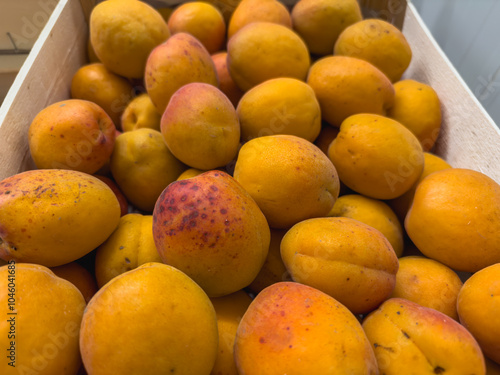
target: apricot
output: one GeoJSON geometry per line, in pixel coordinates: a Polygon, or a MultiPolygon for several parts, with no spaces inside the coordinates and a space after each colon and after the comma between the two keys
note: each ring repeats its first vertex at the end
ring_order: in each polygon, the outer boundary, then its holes
{"type": "Polygon", "coordinates": [[[483,355],[479,346],[471,334],[456,321],[444,314],[433,309],[421,306],[413,302],[399,298],[391,298],[364,319],[363,328],[375,352],[380,372],[387,375],[406,374],[430,375],[441,374],[470,374],[485,375],[485,364],[483,355]]]}
{"type": "Polygon", "coordinates": [[[319,104],[311,87],[304,82],[293,78],[276,78],[264,82],[247,91],[240,100],[236,110],[240,121],[242,141],[246,141],[261,136],[279,134],[286,134],[298,136],[313,142],[317,137],[321,129],[321,116],[319,104]]]}
{"type": "Polygon", "coordinates": [[[49,268],[55,275],[68,281],[75,285],[82,294],[87,304],[93,296],[98,290],[95,278],[88,270],[76,262],[71,262],[60,266],[49,268]]]}
{"type": "Polygon", "coordinates": [[[214,53],[222,49],[225,41],[226,27],[223,16],[219,10],[213,5],[205,2],[197,1],[181,4],[173,11],[168,20],[168,25],[169,29],[172,34],[183,32],[190,34],[200,41],[205,47],[209,53],[214,53]]]}
{"type": "Polygon", "coordinates": [[[339,192],[339,183],[336,170],[330,160],[314,145],[305,139],[290,135],[274,135],[256,138],[244,144],[239,152],[234,171],[234,177],[255,200],[272,228],[288,228],[300,221],[310,218],[324,216],[329,212],[338,196],[339,192]]]}
{"type": "Polygon", "coordinates": [[[331,55],[336,41],[342,31],[350,25],[362,20],[362,16],[360,6],[356,0],[299,0],[293,7],[291,14],[293,26],[294,30],[304,39],[311,53],[322,56],[327,55],[331,55]]]}
{"type": "Polygon", "coordinates": [[[149,375],[171,373],[182,375],[204,374],[209,375],[217,355],[218,338],[217,323],[214,309],[208,297],[196,283],[180,271],[168,265],[157,263],[147,263],[115,278],[103,287],[88,304],[83,317],[80,332],[80,349],[84,365],[89,374],[103,375],[108,374],[145,374],[149,375]]]}
{"type": "Polygon", "coordinates": [[[256,374],[278,375],[283,374],[367,374],[374,375],[379,373],[373,351],[357,319],[348,309],[331,297],[312,287],[292,282],[281,282],[272,285],[260,292],[252,302],[242,319],[237,331],[234,352],[239,375],[256,374]]]}
{"type": "Polygon", "coordinates": [[[28,137],[30,152],[34,162],[39,169],[70,169],[92,174],[98,171],[109,159],[114,147],[116,128],[111,119],[102,108],[93,102],[77,99],[72,99],[54,103],[45,108],[36,115],[29,128],[28,137]]]}
{"type": "Polygon", "coordinates": [[[282,25],[268,22],[254,22],[239,30],[227,43],[227,63],[228,69],[234,81],[241,90],[247,91],[251,88],[272,78],[285,77],[294,78],[305,81],[310,65],[310,59],[307,47],[300,37],[290,29],[282,25]]]}
{"type": "Polygon", "coordinates": [[[146,212],[151,212],[159,196],[165,187],[179,176],[186,168],[168,149],[160,132],[152,129],[144,128],[129,132],[125,132],[117,137],[116,144],[112,154],[110,166],[113,177],[123,193],[134,206],[146,212]]]}
{"type": "Polygon", "coordinates": [[[474,272],[493,264],[500,262],[500,185],[483,173],[467,169],[454,168],[438,171],[426,177],[417,187],[413,201],[405,220],[405,227],[409,237],[423,254],[459,271],[474,272]]]}
{"type": "Polygon", "coordinates": [[[253,293],[257,294],[267,287],[275,283],[285,281],[292,281],[291,277],[286,268],[281,256],[280,245],[283,238],[287,231],[282,229],[271,229],[271,239],[268,254],[264,263],[259,273],[248,287],[253,293]]]}
{"type": "Polygon", "coordinates": [[[457,296],[462,286],[462,282],[457,274],[448,267],[434,260],[418,256],[406,256],[399,259],[399,268],[396,278],[396,285],[391,297],[399,298],[403,298],[416,303],[422,306],[432,308],[443,313],[458,321],[457,306],[457,296]]]}
{"type": "Polygon", "coordinates": [[[216,70],[219,82],[219,87],[222,92],[226,95],[235,108],[237,106],[239,101],[243,95],[243,91],[241,91],[232,78],[227,67],[227,52],[219,52],[211,56],[216,70]]]}
{"type": "Polygon", "coordinates": [[[177,178],[177,181],[194,177],[206,172],[207,171],[197,169],[195,168],[190,168],[186,170],[177,178]]]}
{"type": "Polygon", "coordinates": [[[165,42],[155,48],[148,57],[145,70],[145,84],[147,92],[156,108],[159,113],[162,115],[169,102],[172,95],[183,86],[189,83],[196,82],[208,83],[214,86],[218,86],[218,80],[214,64],[207,50],[196,38],[189,34],[182,32],[174,35],[165,42]]]}
{"type": "Polygon", "coordinates": [[[452,168],[445,160],[438,156],[428,152],[424,152],[424,167],[422,172],[420,176],[413,186],[406,192],[402,195],[398,197],[387,202],[394,211],[400,220],[404,222],[407,213],[411,205],[417,187],[420,182],[426,177],[432,173],[440,170],[452,168]]]}
{"type": "Polygon", "coordinates": [[[135,130],[142,128],[148,128],[160,131],[161,114],[157,111],[148,94],[147,93],[143,93],[130,101],[124,110],[121,119],[121,129],[125,132],[135,130]]]}
{"type": "Polygon", "coordinates": [[[133,0],[114,0],[99,3],[93,8],[89,22],[91,43],[99,60],[110,70],[119,75],[130,78],[143,78],[147,58],[153,49],[166,40],[170,35],[167,24],[159,12],[149,5],[141,1],[133,0]]]}
{"type": "Polygon", "coordinates": [[[126,215],[128,212],[128,202],[125,196],[114,181],[110,178],[105,176],[99,175],[94,175],[94,177],[95,177],[102,181],[107,185],[109,186],[114,193],[120,205],[121,215],[122,216],[126,215]]]}
{"type": "Polygon", "coordinates": [[[302,221],[295,225],[286,233],[281,242],[281,253],[283,261],[293,280],[318,289],[331,296],[344,305],[355,314],[367,313],[373,310],[389,297],[394,289],[398,267],[398,260],[388,240],[377,230],[365,224],[353,219],[341,217],[317,218],[302,221]]]}
{"type": "Polygon", "coordinates": [[[339,128],[334,127],[326,123],[323,123],[321,130],[318,136],[314,142],[314,144],[322,150],[324,154],[328,155],[328,149],[333,140],[336,138],[339,132],[339,128]]]}
{"type": "Polygon", "coordinates": [[[360,113],[370,113],[384,115],[394,102],[394,89],[390,81],[381,71],[371,64],[363,60],[344,56],[329,56],[316,61],[311,67],[308,74],[307,82],[313,89],[320,104],[323,119],[333,126],[340,127],[341,123],[349,116],[360,113]]]}
{"type": "Polygon", "coordinates": [[[157,249],[164,263],[174,266],[184,272],[199,284],[211,298],[232,293],[249,285],[257,275],[267,256],[270,239],[269,227],[264,216],[251,196],[230,175],[220,171],[209,171],[192,178],[171,183],[160,195],[153,211],[153,234],[157,249]]]}
{"type": "Polygon", "coordinates": [[[438,95],[432,87],[423,83],[408,79],[394,83],[395,95],[394,104],[388,111],[387,115],[392,118],[401,123],[414,133],[419,140],[424,150],[429,151],[434,145],[439,135],[442,120],[441,105],[438,95]]]}
{"type": "Polygon", "coordinates": [[[230,100],[217,88],[211,85],[203,83],[190,83],[182,87],[172,95],[171,99],[161,119],[161,131],[167,146],[174,156],[182,162],[191,167],[203,170],[208,170],[224,166],[235,158],[239,147],[240,135],[240,127],[237,114],[230,100]]]}
{"type": "Polygon", "coordinates": [[[338,55],[355,57],[369,62],[378,68],[393,82],[398,81],[409,65],[412,57],[412,52],[410,46],[402,32],[396,27],[388,22],[380,19],[366,19],[348,26],[342,31],[337,40],[334,47],[334,54],[338,55]]]}
{"type": "Polygon", "coordinates": [[[121,217],[118,226],[111,236],[102,244],[97,249],[95,263],[95,273],[98,285],[101,287],[115,277],[123,273],[136,268],[144,263],[155,262],[161,263],[161,259],[156,249],[154,242],[152,231],[152,216],[131,213],[121,217]]]}
{"type": "Polygon", "coordinates": [[[212,369],[211,375],[239,375],[236,366],[234,355],[234,345],[237,329],[242,317],[246,311],[252,300],[248,294],[241,290],[223,297],[212,298],[211,301],[214,307],[216,313],[218,326],[219,342],[218,354],[213,368],[212,369]]]}
{"type": "Polygon", "coordinates": [[[71,85],[71,97],[74,99],[81,99],[93,102],[100,106],[110,117],[117,128],[120,127],[120,119],[123,112],[127,105],[133,97],[133,88],[131,83],[126,79],[111,72],[101,63],[94,63],[79,68],[72,78],[71,85]]]}
{"type": "Polygon", "coordinates": [[[292,27],[291,15],[285,5],[278,1],[274,0],[240,0],[232,14],[228,26],[228,39],[229,39],[245,26],[254,22],[267,22],[279,24],[289,28],[292,27]]]}
{"type": "Polygon", "coordinates": [[[330,146],[328,154],[336,168],[342,182],[357,193],[376,199],[390,199],[395,198],[403,194],[413,186],[421,174],[424,167],[424,154],[418,139],[406,128],[398,122],[383,116],[371,114],[357,114],[349,117],[343,121],[339,133],[330,146]]]}
{"type": "Polygon", "coordinates": [[[347,194],[338,198],[328,216],[335,217],[346,217],[354,219],[364,223],[380,231],[389,241],[394,251],[398,257],[402,255],[404,246],[403,235],[403,229],[396,215],[388,205],[382,201],[355,194],[347,194]]]}
{"type": "Polygon", "coordinates": [[[500,375],[500,364],[498,364],[495,362],[494,362],[486,357],[485,356],[486,366],[486,375],[500,375]]]}
{"type": "Polygon", "coordinates": [[[464,284],[458,295],[457,308],[460,321],[472,334],[478,342],[485,355],[500,365],[500,320],[498,298],[500,291],[500,262],[482,269],[471,276],[464,284]]]}
{"type": "Polygon", "coordinates": [[[81,365],[78,343],[79,329],[85,306],[85,301],[79,290],[72,283],[57,276],[46,267],[35,264],[9,262],[11,263],[0,268],[0,310],[3,318],[0,324],[0,344],[4,350],[4,357],[0,363],[0,372],[5,375],[30,374],[51,375],[55,374],[68,375],[76,374],[81,365]]]}
{"type": "Polygon", "coordinates": [[[74,261],[88,253],[105,241],[117,226],[120,216],[120,206],[114,193],[105,183],[90,175],[81,172],[64,170],[47,169],[27,171],[7,178],[0,182],[0,259],[41,264],[50,267],[57,266],[74,261]]]}

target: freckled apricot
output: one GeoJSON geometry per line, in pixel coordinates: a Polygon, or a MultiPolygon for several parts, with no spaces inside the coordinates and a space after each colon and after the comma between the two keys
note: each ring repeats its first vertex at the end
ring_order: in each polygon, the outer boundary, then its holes
{"type": "Polygon", "coordinates": [[[195,177],[171,183],[159,197],[153,212],[153,234],[157,249],[164,263],[174,266],[184,272],[199,284],[211,298],[232,293],[249,285],[257,275],[267,256],[270,239],[270,230],[265,218],[255,202],[245,190],[230,175],[220,171],[209,171],[195,177]]]}

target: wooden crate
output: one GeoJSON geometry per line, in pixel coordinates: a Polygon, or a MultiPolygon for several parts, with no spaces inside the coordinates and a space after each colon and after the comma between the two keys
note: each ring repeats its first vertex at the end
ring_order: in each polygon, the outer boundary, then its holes
{"type": "MultiPolygon", "coordinates": [[[[52,103],[69,98],[69,91],[71,79],[76,70],[86,62],[86,45],[88,30],[88,16],[94,0],[60,0],[27,59],[0,109],[0,179],[34,167],[29,153],[27,133],[31,121],[40,110],[52,103]]],[[[475,98],[436,43],[412,5],[399,2],[394,7],[394,0],[363,0],[365,16],[379,15],[399,25],[404,19],[403,30],[413,50],[413,60],[405,76],[431,85],[437,92],[442,102],[443,110],[443,122],[441,134],[434,151],[446,159],[452,166],[475,169],[488,175],[500,183],[500,130],[475,98]]]]}

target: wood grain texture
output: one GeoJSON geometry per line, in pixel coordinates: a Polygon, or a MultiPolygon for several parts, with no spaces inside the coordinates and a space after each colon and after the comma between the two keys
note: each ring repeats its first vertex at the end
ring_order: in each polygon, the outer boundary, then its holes
{"type": "Polygon", "coordinates": [[[443,157],[454,167],[468,168],[481,171],[500,183],[500,131],[491,118],[480,104],[439,47],[423,23],[414,7],[410,4],[407,8],[403,31],[413,51],[412,61],[403,78],[411,78],[431,85],[436,91],[442,103],[443,122],[440,134],[434,152],[443,157]]]}

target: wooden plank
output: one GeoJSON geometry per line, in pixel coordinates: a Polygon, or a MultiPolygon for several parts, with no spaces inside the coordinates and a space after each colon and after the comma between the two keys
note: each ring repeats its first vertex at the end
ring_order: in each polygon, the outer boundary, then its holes
{"type": "Polygon", "coordinates": [[[412,48],[413,56],[411,64],[403,78],[411,78],[431,85],[437,92],[442,104],[443,118],[443,123],[440,135],[434,151],[444,158],[454,167],[468,168],[481,171],[500,183],[500,130],[484,109],[439,47],[424,24],[413,5],[409,3],[404,23],[403,32],[412,48]]]}
{"type": "Polygon", "coordinates": [[[0,180],[24,170],[35,168],[29,153],[27,133],[31,122],[37,113],[50,104],[68,98],[71,79],[78,68],[86,62],[86,44],[88,28],[80,2],[76,0],[61,0],[57,5],[15,80],[0,109],[0,180]]]}
{"type": "Polygon", "coordinates": [[[86,22],[89,23],[90,15],[92,10],[96,4],[97,0],[80,0],[86,22]]]}

